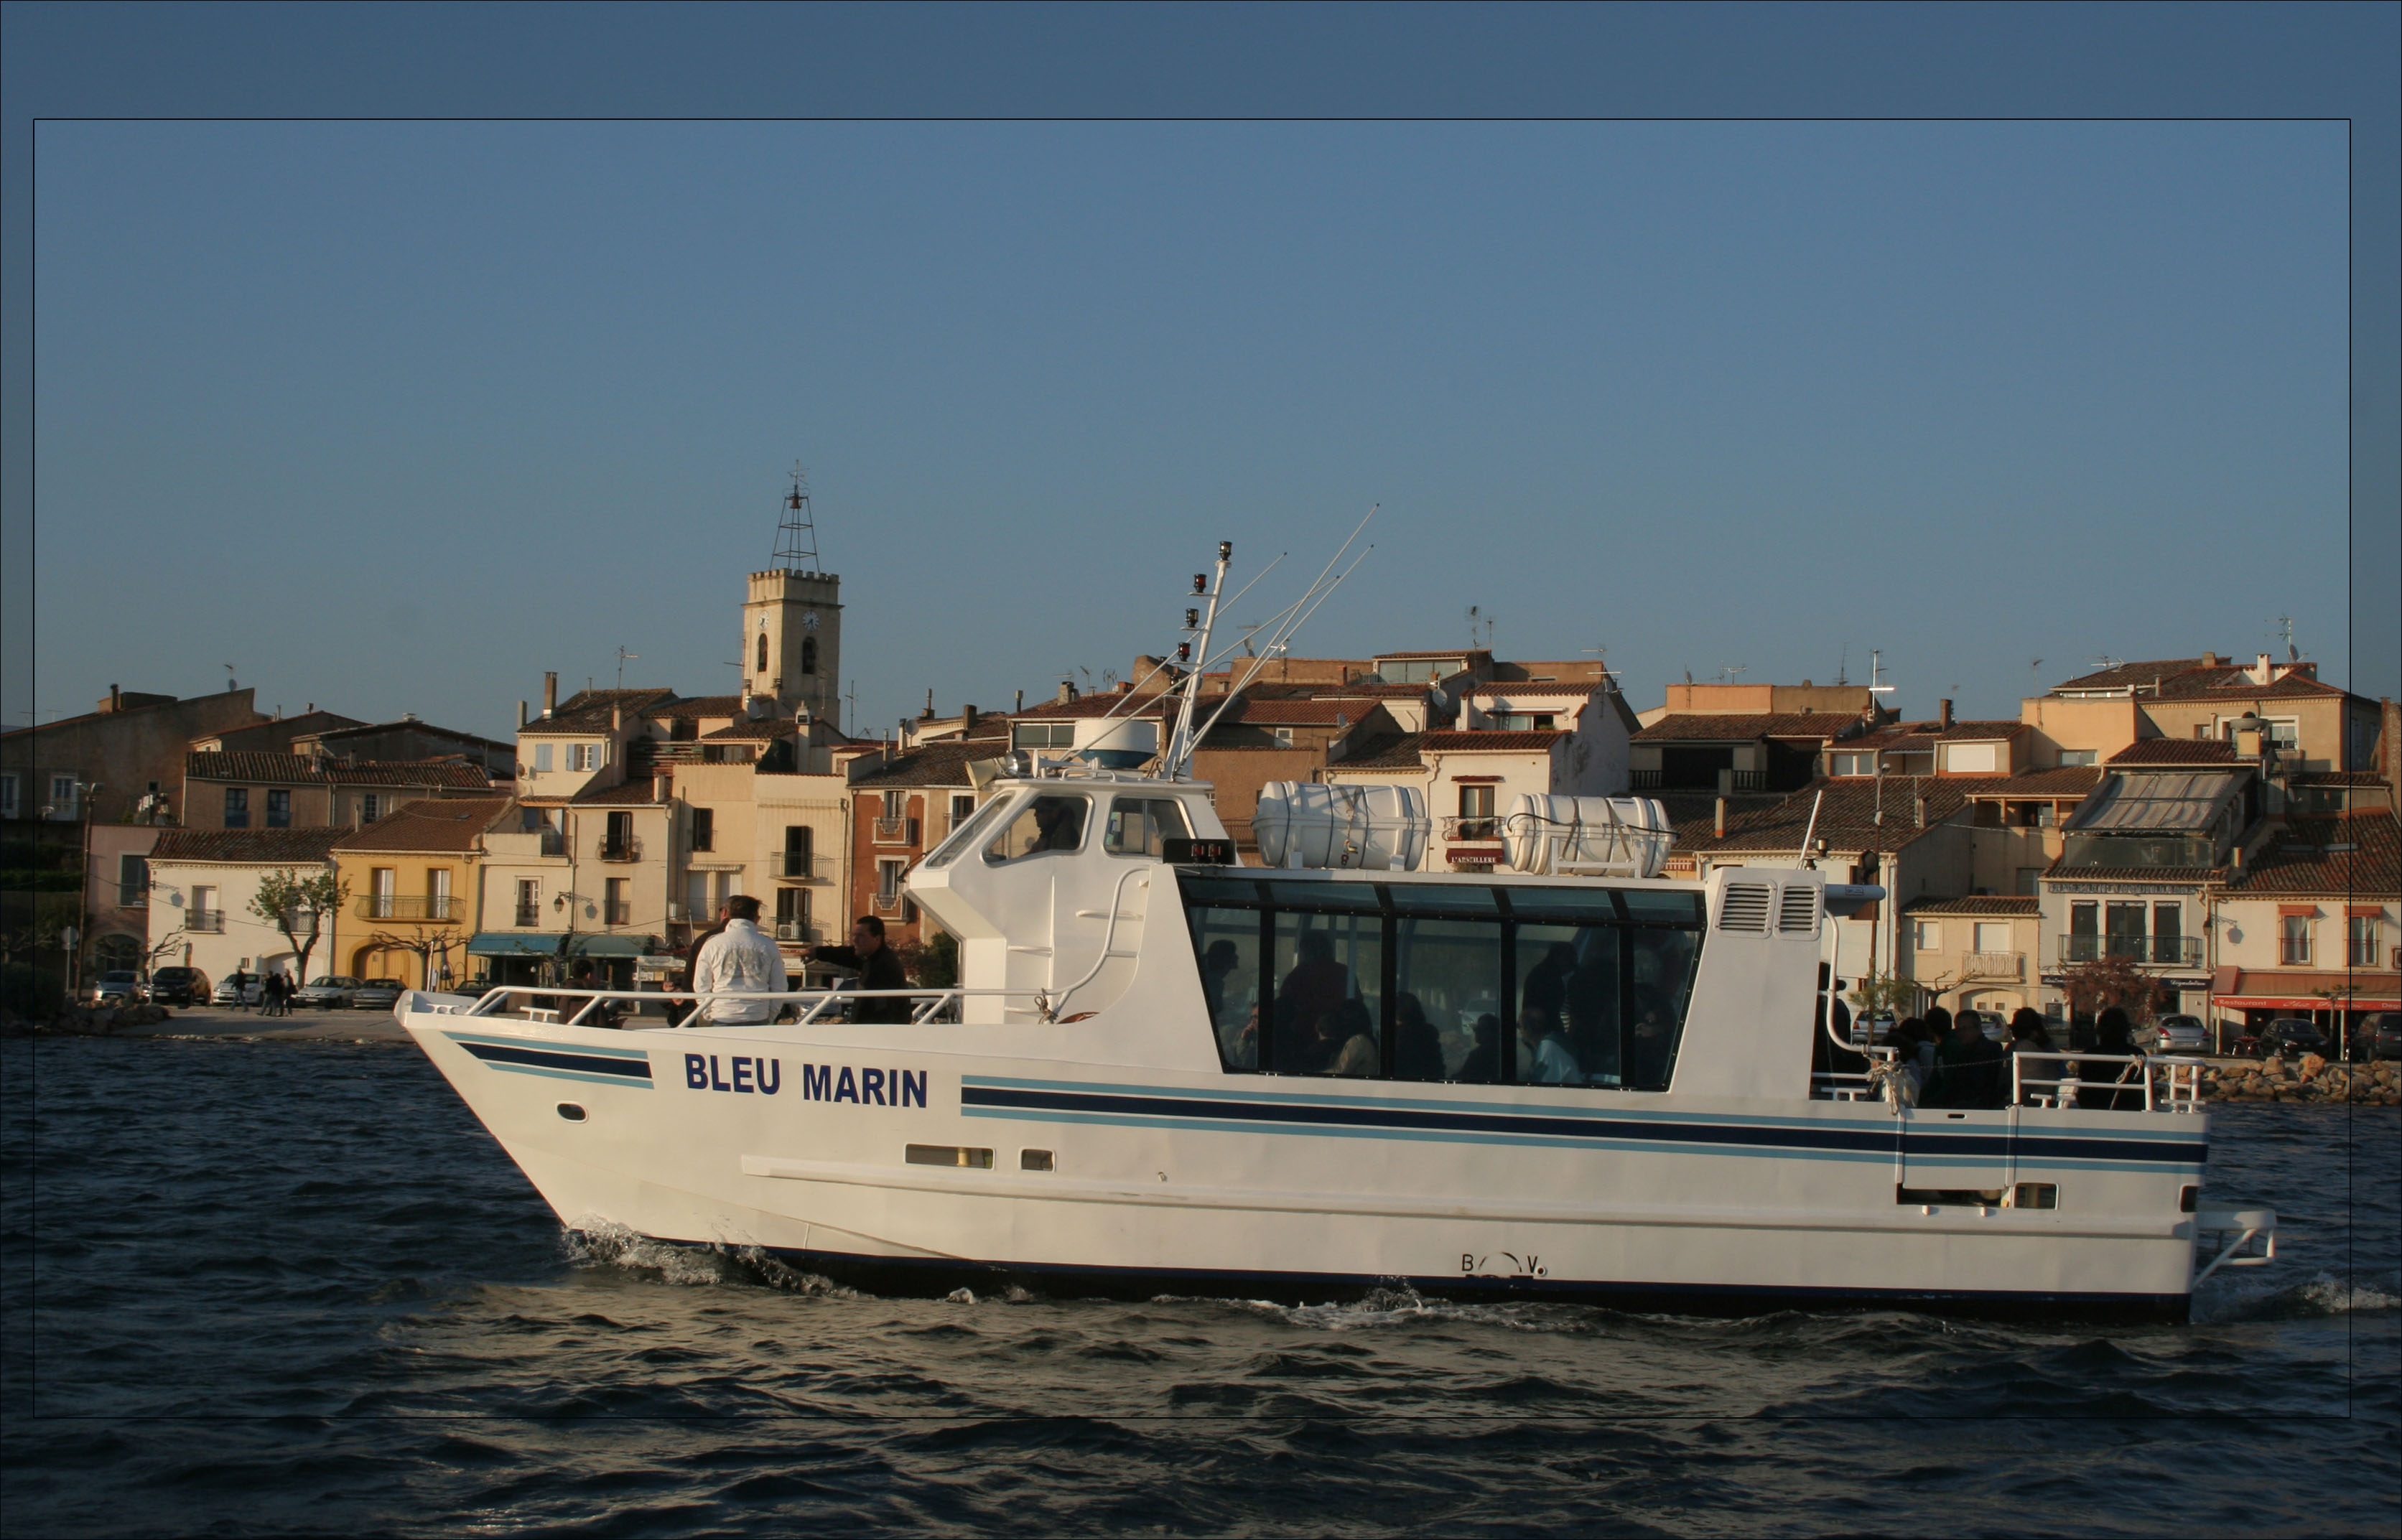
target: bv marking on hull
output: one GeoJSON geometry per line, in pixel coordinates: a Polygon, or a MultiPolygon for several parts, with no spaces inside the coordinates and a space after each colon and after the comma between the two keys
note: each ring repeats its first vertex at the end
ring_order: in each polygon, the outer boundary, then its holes
{"type": "Polygon", "coordinates": [[[653,1083],[649,1054],[642,1051],[533,1043],[521,1039],[448,1032],[443,1036],[492,1069],[555,1079],[650,1089],[653,1083]]]}
{"type": "MultiPolygon", "coordinates": [[[[1569,1107],[1497,1108],[1470,1104],[1349,1097],[1302,1097],[1267,1093],[1210,1093],[1150,1087],[967,1077],[961,1089],[962,1115],[1148,1127],[1216,1128],[1222,1131],[1618,1149],[1683,1149],[1696,1154],[1753,1155],[1769,1153],[1802,1159],[1889,1162],[1896,1156],[1896,1122],[1843,1124],[1815,1120],[1744,1120],[1725,1115],[1625,1112],[1569,1107]]],[[[2047,1131],[2015,1136],[2019,1160],[2141,1169],[2201,1164],[2205,1149],[2199,1140],[2110,1134],[2071,1137],[2047,1131]]],[[[1904,1125],[1913,1162],[1932,1155],[1982,1160],[2000,1156],[2013,1145],[2011,1134],[1991,1130],[1951,1132],[1914,1122],[1904,1125]]]]}

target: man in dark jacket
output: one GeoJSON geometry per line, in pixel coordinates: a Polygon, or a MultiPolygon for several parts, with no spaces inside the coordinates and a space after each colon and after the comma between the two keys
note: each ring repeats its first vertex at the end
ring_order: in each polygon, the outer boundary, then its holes
{"type": "MultiPolygon", "coordinates": [[[[855,987],[863,990],[902,990],[909,987],[898,957],[886,943],[882,919],[870,914],[860,916],[853,924],[851,946],[818,946],[810,949],[811,959],[854,969],[860,974],[855,987]]],[[[905,1024],[914,1017],[915,1002],[902,997],[854,1000],[849,1006],[849,1020],[861,1024],[905,1024]]]]}

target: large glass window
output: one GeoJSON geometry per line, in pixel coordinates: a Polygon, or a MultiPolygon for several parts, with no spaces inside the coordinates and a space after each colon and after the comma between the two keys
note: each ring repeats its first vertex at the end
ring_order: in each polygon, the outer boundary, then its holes
{"type": "Polygon", "coordinates": [[[225,790],[223,826],[228,830],[247,828],[249,821],[247,788],[228,788],[225,790]]]}
{"type": "Polygon", "coordinates": [[[1105,828],[1104,849],[1112,854],[1161,856],[1164,839],[1188,837],[1189,830],[1180,803],[1172,798],[1158,799],[1121,795],[1112,799],[1105,828]]]}
{"type": "Polygon", "coordinates": [[[1045,793],[1031,798],[994,840],[985,854],[987,861],[998,863],[1048,851],[1071,851],[1081,847],[1091,804],[1086,796],[1045,793]]]}
{"type": "Polygon", "coordinates": [[[1289,1074],[1340,1074],[1420,1081],[1570,1084],[1653,1092],[1668,1088],[1697,963],[1703,916],[1700,895],[1682,891],[1293,881],[1191,876],[1181,880],[1209,1015],[1226,1069],[1289,1074]]]}
{"type": "Polygon", "coordinates": [[[1278,909],[1273,928],[1276,988],[1274,996],[1272,1053],[1263,1066],[1284,1073],[1371,1078],[1381,1075],[1384,919],[1380,913],[1307,914],[1278,909]]]}
{"type": "Polygon", "coordinates": [[[289,790],[270,789],[266,793],[266,828],[276,829],[291,827],[291,793],[289,790]]]}

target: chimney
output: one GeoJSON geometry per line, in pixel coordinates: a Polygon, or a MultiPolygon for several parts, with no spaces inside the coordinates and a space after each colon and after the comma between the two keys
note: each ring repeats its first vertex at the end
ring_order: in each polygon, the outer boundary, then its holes
{"type": "Polygon", "coordinates": [[[2207,651],[2202,654],[2201,662],[2203,667],[2218,667],[2222,661],[2214,651],[2207,651]]]}
{"type": "Polygon", "coordinates": [[[1923,830],[1926,826],[1927,800],[1922,792],[1913,798],[1913,810],[1915,826],[1923,830]]]}
{"type": "Polygon", "coordinates": [[[530,720],[528,700],[521,699],[518,702],[520,729],[527,725],[530,720]]]}
{"type": "Polygon", "coordinates": [[[927,692],[925,704],[920,714],[920,720],[927,721],[935,720],[934,694],[933,689],[930,687],[927,692]]]}
{"type": "Polygon", "coordinates": [[[663,804],[671,802],[673,793],[673,779],[671,771],[662,768],[654,772],[654,802],[663,804]]]}
{"type": "Polygon", "coordinates": [[[1715,838],[1724,839],[1726,832],[1728,798],[1722,794],[1716,798],[1715,804],[1714,830],[1715,838]]]}
{"type": "Polygon", "coordinates": [[[113,712],[122,709],[120,687],[116,683],[112,683],[110,690],[110,703],[109,709],[113,712]]]}
{"type": "Polygon", "coordinates": [[[613,703],[611,709],[611,726],[613,733],[622,728],[622,706],[613,703]]]}
{"type": "Polygon", "coordinates": [[[1134,688],[1134,681],[1130,680],[1123,680],[1117,683],[1117,693],[1121,694],[1130,694],[1134,688]]]}
{"type": "Polygon", "coordinates": [[[1949,698],[1939,700],[1939,717],[1940,730],[1949,730],[1953,724],[1953,702],[1949,698]]]}
{"type": "Polygon", "coordinates": [[[1071,680],[1063,680],[1058,687],[1056,699],[1058,704],[1070,703],[1077,698],[1076,687],[1071,680]]]}
{"type": "Polygon", "coordinates": [[[977,706],[972,704],[967,704],[962,707],[961,717],[962,724],[960,736],[964,738],[972,735],[976,727],[979,714],[977,706]]]}
{"type": "Polygon", "coordinates": [[[2255,683],[2264,687],[2272,682],[2272,654],[2264,652],[2257,654],[2257,664],[2252,673],[2255,683]]]}
{"type": "Polygon", "coordinates": [[[1021,713],[1024,709],[1025,692],[1020,689],[1015,692],[1014,711],[1021,713]]]}
{"type": "Polygon", "coordinates": [[[558,699],[558,675],[556,671],[545,671],[543,697],[543,718],[546,720],[554,716],[558,699]]]}
{"type": "Polygon", "coordinates": [[[1733,771],[1729,768],[1718,770],[1718,786],[1717,794],[1721,799],[1732,796],[1733,789],[1733,771]]]}

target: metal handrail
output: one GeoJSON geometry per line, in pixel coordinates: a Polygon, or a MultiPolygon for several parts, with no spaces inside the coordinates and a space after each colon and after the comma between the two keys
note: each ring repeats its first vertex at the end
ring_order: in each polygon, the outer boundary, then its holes
{"type": "Polygon", "coordinates": [[[2056,1103],[2066,1103],[2071,1086],[2081,1090],[2088,1084],[2142,1090],[2146,1112],[2163,1110],[2161,1092],[2165,1091],[2165,1111],[2189,1113],[2201,1109],[2201,1071],[2209,1066],[2205,1059],[2174,1055],[2110,1054],[2067,1051],[2019,1050],[2009,1053],[2012,1069],[2012,1106],[2022,1105],[2029,1091],[2047,1087],[2056,1103]],[[2077,1072],[2048,1078],[2024,1074],[2028,1062],[2059,1060],[2077,1072]],[[2123,1066],[2114,1079],[2091,1082],[2081,1072],[2087,1064],[2123,1066]],[[2165,1086],[2156,1070],[2166,1071],[2165,1086]]]}
{"type": "Polygon", "coordinates": [[[842,989],[770,992],[591,989],[543,984],[510,984],[490,989],[467,1011],[450,1013],[477,1017],[504,1017],[503,1006],[515,996],[539,995],[584,1001],[572,1017],[559,1022],[558,1011],[540,1011],[545,1024],[581,1025],[603,1001],[688,1003],[697,1007],[680,1023],[669,1024],[669,1027],[805,1025],[816,1024],[829,1008],[855,1000],[901,997],[919,1002],[909,1024],[929,1024],[945,1007],[973,997],[1033,997],[1040,1000],[1048,993],[1041,988],[842,989]],[[721,999],[752,1004],[808,1002],[810,1008],[794,1022],[718,1023],[706,1020],[706,1006],[721,999]]]}

